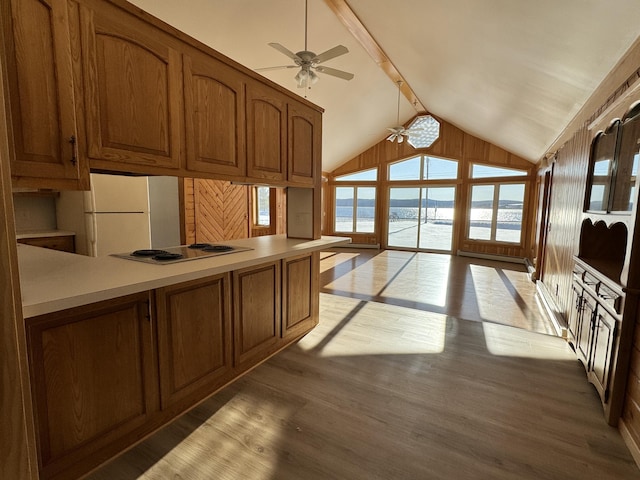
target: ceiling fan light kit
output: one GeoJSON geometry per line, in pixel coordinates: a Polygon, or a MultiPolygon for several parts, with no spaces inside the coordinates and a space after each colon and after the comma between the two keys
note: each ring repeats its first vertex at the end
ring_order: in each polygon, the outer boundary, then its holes
{"type": "Polygon", "coordinates": [[[307,27],[308,23],[307,16],[307,0],[305,0],[305,41],[304,50],[294,53],[285,47],[278,43],[273,42],[268,45],[282,53],[294,61],[295,65],[289,65],[256,69],[256,71],[265,71],[288,68],[300,68],[295,77],[298,88],[310,87],[318,81],[318,77],[317,72],[332,76],[346,80],[351,80],[355,76],[351,73],[319,65],[326,61],[348,53],[348,49],[341,44],[317,55],[313,52],[307,49],[307,27]]]}

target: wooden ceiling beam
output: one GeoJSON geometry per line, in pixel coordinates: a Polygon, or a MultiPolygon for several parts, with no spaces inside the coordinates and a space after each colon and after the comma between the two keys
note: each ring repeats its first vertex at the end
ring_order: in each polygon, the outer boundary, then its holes
{"type": "Polygon", "coordinates": [[[363,47],[375,62],[396,85],[402,81],[400,88],[402,93],[414,107],[418,113],[427,113],[426,109],[410,86],[406,80],[400,73],[381,47],[369,32],[347,3],[347,0],[324,0],[329,7],[345,26],[351,34],[363,47]]]}

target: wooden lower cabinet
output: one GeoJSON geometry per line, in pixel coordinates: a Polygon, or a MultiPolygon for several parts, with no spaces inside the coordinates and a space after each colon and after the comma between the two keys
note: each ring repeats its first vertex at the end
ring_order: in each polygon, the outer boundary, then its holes
{"type": "Polygon", "coordinates": [[[174,405],[181,406],[192,405],[212,393],[229,380],[232,368],[232,344],[230,303],[230,275],[226,273],[203,279],[162,288],[156,291],[161,400],[162,409],[166,409],[174,405]]]}
{"type": "Polygon", "coordinates": [[[318,321],[319,252],[314,252],[106,301],[27,319],[29,357],[41,474],[42,478],[59,480],[78,478],[131,446],[311,330],[318,321]]]}
{"type": "Polygon", "coordinates": [[[285,340],[292,339],[308,332],[318,323],[319,313],[318,289],[319,281],[319,252],[312,253],[283,260],[282,323],[282,336],[285,340]]]}
{"type": "Polygon", "coordinates": [[[117,453],[137,439],[154,413],[158,411],[157,373],[152,322],[149,312],[149,293],[141,293],[29,319],[27,324],[30,355],[30,369],[37,427],[40,465],[42,478],[74,478],[117,453]]]}
{"type": "Polygon", "coordinates": [[[66,252],[75,253],[75,235],[65,235],[63,236],[39,237],[18,239],[17,242],[24,244],[66,252]]]}
{"type": "Polygon", "coordinates": [[[233,273],[234,329],[234,361],[236,367],[242,369],[253,365],[278,349],[281,337],[281,269],[280,261],[275,261],[266,264],[235,271],[233,273]]]}

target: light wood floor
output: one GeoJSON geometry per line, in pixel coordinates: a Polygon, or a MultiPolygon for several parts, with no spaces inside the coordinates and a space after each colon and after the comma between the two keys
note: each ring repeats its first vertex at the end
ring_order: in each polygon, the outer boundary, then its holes
{"type": "Polygon", "coordinates": [[[382,279],[380,272],[361,257],[362,270],[351,273],[336,255],[323,259],[324,280],[331,279],[321,296],[321,324],[306,337],[94,474],[92,480],[147,479],[365,480],[378,479],[640,479],[640,475],[617,430],[605,424],[596,391],[586,381],[583,368],[562,339],[501,324],[490,312],[491,304],[512,318],[528,318],[533,305],[511,269],[500,264],[464,260],[464,267],[451,268],[452,262],[438,257],[425,263],[407,264],[404,251],[375,256],[392,267],[385,275],[391,280],[410,275],[403,287],[382,279]],[[498,294],[490,304],[492,287],[517,291],[510,308],[498,294]],[[448,308],[477,316],[467,321],[447,313],[448,308]],[[469,281],[457,277],[460,270],[466,272],[483,294],[471,290],[469,281]],[[441,296],[431,298],[425,292],[439,283],[441,296]],[[432,287],[424,287],[438,271],[440,278],[432,287]],[[460,286],[444,288],[447,279],[460,286]],[[385,303],[367,299],[385,297],[385,303]],[[465,297],[456,301],[455,290],[465,297]]]}

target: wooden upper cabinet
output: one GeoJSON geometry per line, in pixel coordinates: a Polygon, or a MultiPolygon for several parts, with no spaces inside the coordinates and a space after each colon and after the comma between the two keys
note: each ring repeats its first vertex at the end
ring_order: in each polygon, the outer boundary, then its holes
{"type": "Polygon", "coordinates": [[[192,405],[213,392],[227,381],[232,368],[232,353],[230,275],[226,273],[204,279],[157,289],[158,340],[160,372],[161,402],[163,410],[177,403],[184,405],[192,405]]]}
{"type": "Polygon", "coordinates": [[[247,84],[246,95],[247,129],[247,177],[258,180],[269,180],[281,182],[286,181],[287,147],[287,98],[279,92],[265,85],[252,81],[247,84]]]}
{"type": "Polygon", "coordinates": [[[182,144],[182,67],[180,54],[174,47],[170,36],[152,25],[105,2],[93,2],[95,9],[80,5],[80,21],[88,151],[91,167],[126,170],[126,164],[146,166],[148,173],[154,173],[153,167],[177,169],[181,166],[182,144]]]}
{"type": "Polygon", "coordinates": [[[10,113],[8,124],[14,155],[11,160],[11,170],[14,186],[74,189],[81,189],[88,186],[89,177],[87,168],[79,162],[76,148],[79,135],[76,126],[74,87],[71,44],[69,25],[69,13],[66,0],[9,0],[1,2],[0,11],[6,65],[8,102],[10,113]]]}
{"type": "Polygon", "coordinates": [[[244,98],[244,83],[239,72],[212,58],[194,50],[184,57],[184,90],[187,157],[187,169],[196,172],[208,172],[244,178],[246,171],[246,152],[244,98]]]}
{"type": "Polygon", "coordinates": [[[288,179],[290,183],[313,186],[314,182],[315,167],[321,160],[321,130],[322,118],[320,113],[313,109],[302,104],[290,103],[288,107],[288,179]]]}

